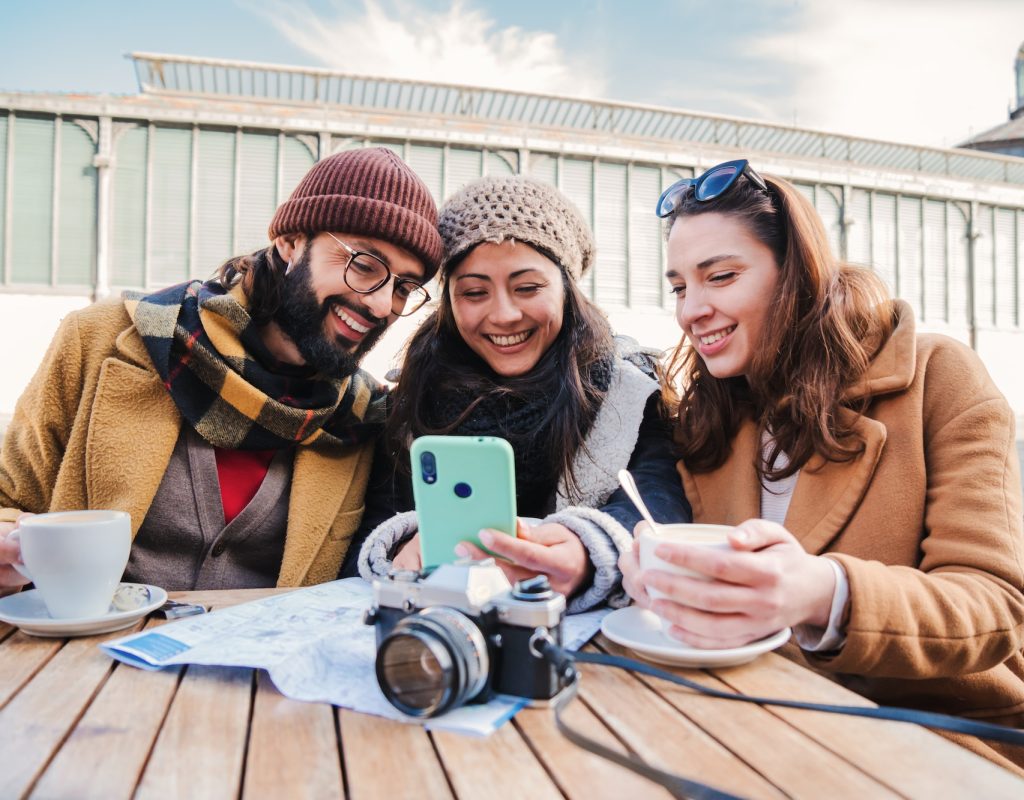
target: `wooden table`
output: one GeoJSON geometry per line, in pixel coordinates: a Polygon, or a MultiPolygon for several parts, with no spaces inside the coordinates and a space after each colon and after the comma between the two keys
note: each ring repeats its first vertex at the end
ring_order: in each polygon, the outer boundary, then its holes
{"type": "MultiPolygon", "coordinates": [[[[661,788],[573,746],[556,731],[551,711],[529,708],[486,740],[441,733],[324,705],[284,699],[263,673],[247,669],[191,667],[148,672],[113,662],[95,644],[128,632],[67,640],[33,638],[0,623],[0,797],[149,798],[450,798],[667,798],[661,788]]],[[[629,750],[648,762],[740,795],[759,798],[998,797],[1024,799],[1024,780],[926,730],[913,726],[794,710],[772,709],[696,696],[671,684],[584,664],[581,698],[567,709],[569,723],[619,750],[629,750]]],[[[865,703],[863,699],[774,653],[743,667],[684,673],[706,684],[743,692],[837,703],[865,703]]],[[[267,591],[180,593],[172,596],[221,606],[265,596],[267,591]]],[[[599,636],[595,646],[610,652],[622,651],[599,636]]]]}

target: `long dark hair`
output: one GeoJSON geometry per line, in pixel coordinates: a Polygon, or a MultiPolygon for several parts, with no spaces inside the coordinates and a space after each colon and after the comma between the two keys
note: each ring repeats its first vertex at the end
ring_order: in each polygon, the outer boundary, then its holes
{"type": "MultiPolygon", "coordinates": [[[[757,463],[758,473],[771,482],[796,473],[816,454],[832,461],[848,461],[858,456],[865,446],[842,421],[840,407],[851,405],[843,395],[863,378],[873,356],[890,335],[895,325],[891,300],[884,283],[871,271],[838,262],[831,252],[824,227],[815,209],[795,187],[781,179],[767,179],[768,195],[745,179],[712,201],[696,202],[691,191],[669,221],[669,228],[678,218],[714,212],[739,220],[752,235],[772,250],[780,271],[773,298],[765,298],[771,309],[747,376],[718,379],[709,373],[699,353],[687,344],[685,335],[670,357],[663,388],[666,402],[678,409],[678,442],[684,462],[694,472],[708,472],[722,465],[730,454],[731,442],[744,416],[757,421],[761,435],[771,433],[765,461],[757,463]],[[775,467],[780,452],[789,458],[787,467],[775,467]]],[[[863,401],[853,408],[863,412],[863,401]]]]}
{"type": "MultiPolygon", "coordinates": [[[[538,428],[544,431],[549,464],[537,466],[544,474],[563,475],[570,496],[579,496],[572,464],[594,422],[606,392],[595,380],[602,364],[609,363],[614,351],[612,332],[606,317],[581,291],[560,266],[565,294],[562,328],[547,352],[528,374],[512,378],[499,376],[463,341],[455,322],[448,279],[443,281],[439,305],[410,338],[405,347],[400,379],[393,392],[385,436],[388,450],[399,469],[406,469],[405,461],[397,456],[407,449],[412,439],[421,435],[450,433],[466,420],[485,399],[501,395],[544,400],[544,417],[538,428]],[[430,399],[455,392],[476,397],[453,422],[439,429],[430,423],[430,399]]],[[[470,251],[444,267],[447,276],[470,251]]],[[[548,252],[535,248],[558,264],[548,252]]]]}
{"type": "MultiPolygon", "coordinates": [[[[280,255],[275,244],[271,243],[268,247],[256,251],[248,255],[234,257],[225,262],[216,272],[214,278],[226,288],[230,288],[239,282],[249,301],[249,314],[256,326],[264,325],[272,320],[281,302],[287,264],[280,255]]],[[[309,232],[302,234],[306,240],[307,253],[316,234],[309,232]]]]}

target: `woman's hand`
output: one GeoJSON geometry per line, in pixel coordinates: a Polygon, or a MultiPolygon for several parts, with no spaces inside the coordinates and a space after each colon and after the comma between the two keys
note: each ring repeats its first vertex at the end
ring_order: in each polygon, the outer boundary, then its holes
{"type": "Polygon", "coordinates": [[[21,514],[16,522],[0,522],[0,596],[8,594],[26,584],[31,582],[14,568],[12,564],[22,565],[20,543],[16,540],[8,540],[8,535],[17,528],[21,519],[31,515],[27,514],[21,514]]]}
{"type": "Polygon", "coordinates": [[[402,545],[392,562],[392,568],[399,569],[418,571],[422,569],[422,561],[421,552],[419,544],[419,533],[417,533],[408,541],[402,545]]]}
{"type": "MultiPolygon", "coordinates": [[[[500,558],[496,562],[512,583],[541,574],[547,575],[553,589],[569,598],[589,576],[591,568],[586,549],[575,534],[563,525],[555,523],[544,523],[531,527],[519,519],[517,523],[517,536],[513,537],[499,531],[486,529],[480,532],[480,541],[500,558]]],[[[486,558],[490,555],[469,542],[462,542],[456,548],[457,555],[479,559],[486,558]]]]}
{"type": "Polygon", "coordinates": [[[623,576],[622,583],[624,589],[637,606],[644,608],[650,608],[651,600],[642,581],[639,560],[639,542],[638,538],[642,530],[649,525],[642,520],[634,526],[632,548],[622,553],[618,560],[618,567],[623,576]]]}
{"type": "Polygon", "coordinates": [[[729,536],[732,551],[669,543],[659,545],[655,551],[657,556],[671,563],[709,576],[710,580],[701,580],[657,570],[644,570],[639,577],[643,586],[664,592],[668,599],[653,600],[650,609],[673,624],[668,634],[692,646],[703,648],[733,648],[764,638],[784,628],[804,623],[822,627],[827,626],[835,585],[835,573],[825,558],[808,554],[788,531],[776,523],[755,519],[742,523],[729,536]]]}

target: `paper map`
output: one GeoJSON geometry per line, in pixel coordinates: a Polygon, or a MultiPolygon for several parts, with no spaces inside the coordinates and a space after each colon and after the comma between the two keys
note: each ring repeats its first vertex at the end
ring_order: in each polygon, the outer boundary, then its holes
{"type": "MultiPolygon", "coordinates": [[[[363,613],[372,602],[372,586],[359,578],[349,578],[285,593],[183,619],[101,644],[101,648],[114,658],[128,664],[152,670],[181,663],[266,669],[280,693],[297,700],[323,702],[371,714],[407,721],[385,698],[378,687],[374,667],[376,649],[374,627],[362,623],[363,613]]],[[[480,736],[490,734],[526,704],[520,699],[498,698],[484,704],[467,706],[425,723],[428,728],[454,731],[480,736]]],[[[596,633],[608,608],[565,617],[562,642],[568,649],[577,649],[596,633]]]]}

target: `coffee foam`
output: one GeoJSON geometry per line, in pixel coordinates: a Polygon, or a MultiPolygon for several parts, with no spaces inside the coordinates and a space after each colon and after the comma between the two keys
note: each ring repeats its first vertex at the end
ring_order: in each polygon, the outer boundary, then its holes
{"type": "Polygon", "coordinates": [[[110,522],[119,516],[118,512],[104,511],[84,511],[57,512],[45,513],[24,518],[19,522],[19,527],[25,528],[41,526],[62,525],[78,525],[110,522]]]}

